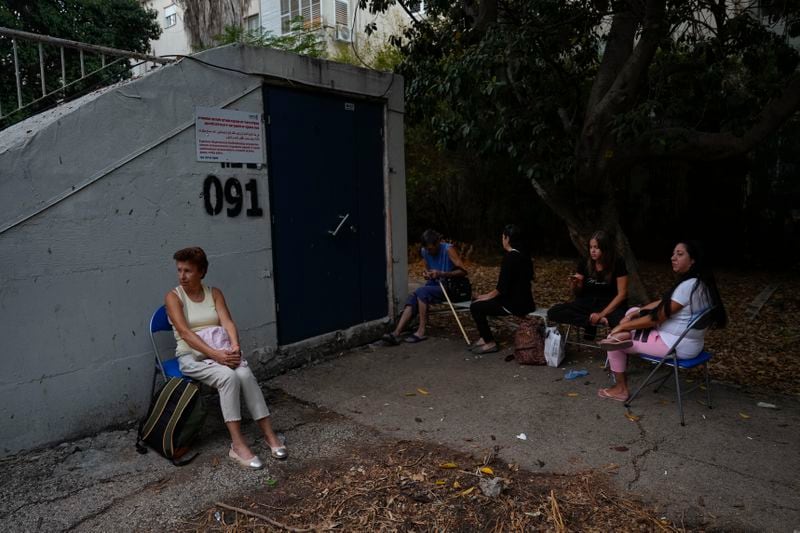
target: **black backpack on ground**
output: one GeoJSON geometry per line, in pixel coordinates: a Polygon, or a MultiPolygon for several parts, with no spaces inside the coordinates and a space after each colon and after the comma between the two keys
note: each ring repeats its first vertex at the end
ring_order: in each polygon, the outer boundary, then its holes
{"type": "Polygon", "coordinates": [[[136,448],[140,454],[148,453],[144,443],[172,462],[176,466],[182,466],[192,461],[198,454],[196,453],[187,459],[181,459],[187,452],[191,443],[202,428],[207,412],[197,383],[184,378],[170,378],[158,394],[153,396],[147,416],[140,423],[137,437],[136,448]]]}

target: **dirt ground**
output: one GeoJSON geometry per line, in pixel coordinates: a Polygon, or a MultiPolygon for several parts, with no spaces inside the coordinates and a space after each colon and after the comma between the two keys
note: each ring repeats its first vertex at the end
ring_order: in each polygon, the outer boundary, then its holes
{"type": "MultiPolygon", "coordinates": [[[[726,329],[709,331],[706,346],[714,356],[710,364],[712,379],[741,386],[748,389],[762,389],[800,396],[800,323],[796,320],[800,315],[800,272],[732,271],[717,271],[717,282],[730,320],[726,329]],[[747,306],[770,283],[779,286],[754,319],[747,319],[747,306]]],[[[536,281],[533,288],[537,307],[547,307],[571,299],[566,280],[574,270],[574,261],[557,258],[535,258],[536,281]]],[[[670,287],[673,280],[669,262],[663,264],[647,263],[640,265],[641,275],[649,294],[655,299],[670,287]]],[[[466,260],[475,295],[494,289],[499,271],[499,257],[497,264],[487,264],[466,260]]],[[[432,317],[430,335],[460,338],[461,334],[451,316],[445,313],[432,317]]],[[[408,269],[412,281],[422,281],[420,274],[424,267],[419,260],[408,269]]],[[[512,329],[500,327],[499,340],[506,344],[513,343],[512,329]]],[[[478,336],[467,314],[463,324],[472,339],[478,336]]]]}
{"type": "Polygon", "coordinates": [[[373,447],[353,447],[340,457],[325,460],[292,473],[285,482],[267,483],[267,487],[238,500],[236,505],[220,502],[185,523],[185,531],[326,531],[566,531],[676,531],[680,529],[637,501],[621,496],[612,488],[608,478],[615,471],[601,472],[589,471],[572,475],[538,474],[523,470],[512,464],[499,464],[492,453],[481,459],[425,442],[396,441],[373,447]]]}

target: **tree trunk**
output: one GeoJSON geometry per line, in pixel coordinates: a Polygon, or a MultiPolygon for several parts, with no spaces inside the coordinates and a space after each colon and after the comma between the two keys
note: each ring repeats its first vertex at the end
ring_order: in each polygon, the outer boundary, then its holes
{"type": "Polygon", "coordinates": [[[614,235],[617,255],[624,260],[629,274],[628,289],[628,298],[631,303],[648,303],[650,299],[639,274],[638,263],[626,234],[621,226],[612,188],[607,181],[595,181],[595,183],[607,183],[605,187],[587,196],[577,194],[573,201],[565,201],[564,197],[545,187],[533,178],[532,185],[539,196],[567,226],[571,240],[581,257],[587,257],[589,240],[594,232],[602,229],[614,235]]]}
{"type": "Polygon", "coordinates": [[[222,34],[227,26],[242,26],[244,16],[247,12],[248,1],[244,0],[177,0],[184,12],[184,25],[190,37],[192,49],[196,51],[215,46],[215,38],[222,34]]]}

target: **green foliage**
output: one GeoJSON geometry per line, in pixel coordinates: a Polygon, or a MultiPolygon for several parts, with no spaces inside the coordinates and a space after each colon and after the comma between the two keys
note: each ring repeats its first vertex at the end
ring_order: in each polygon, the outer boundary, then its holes
{"type": "Polygon", "coordinates": [[[334,43],[334,52],[330,59],[335,62],[348,64],[351,65],[364,67],[364,65],[352,48],[350,44],[340,43],[334,43]]]}
{"type": "MultiPolygon", "coordinates": [[[[488,157],[511,159],[521,174],[555,183],[576,173],[576,147],[581,141],[583,120],[595,110],[587,108],[588,94],[598,72],[607,37],[608,25],[603,23],[602,1],[514,0],[498,4],[498,21],[486,29],[477,29],[464,4],[435,0],[426,3],[427,20],[409,29],[403,49],[405,60],[399,69],[406,79],[408,119],[425,123],[445,146],[462,146],[488,157]]],[[[645,133],[667,127],[682,127],[712,132],[727,131],[738,133],[751,126],[766,102],[777,94],[798,64],[798,52],[791,47],[787,35],[776,31],[751,13],[730,9],[724,12],[714,28],[693,23],[693,18],[706,2],[668,3],[666,20],[674,30],[662,43],[626,110],[612,118],[613,142],[625,144],[645,133]]],[[[785,21],[798,14],[798,7],[781,12],[785,21]]],[[[653,155],[658,155],[659,147],[654,145],[653,155]]]]}
{"type": "Polygon", "coordinates": [[[403,56],[402,52],[396,47],[388,43],[383,43],[381,47],[375,52],[372,67],[377,70],[389,72],[394,72],[402,62],[403,56]]]}
{"type": "Polygon", "coordinates": [[[403,48],[407,58],[399,70],[406,78],[408,115],[410,119],[425,122],[446,146],[462,146],[488,157],[512,160],[523,175],[561,179],[573,172],[575,135],[565,132],[558,110],[562,109],[572,120],[581,117],[590,81],[596,67],[600,42],[593,30],[599,20],[599,14],[578,2],[558,2],[516,1],[509,5],[509,18],[481,35],[470,27],[470,21],[464,13],[443,3],[427,4],[429,23],[413,28],[407,36],[410,43],[403,48]]]}
{"type": "Polygon", "coordinates": [[[394,72],[402,61],[403,57],[402,51],[397,47],[387,42],[382,42],[376,46],[369,39],[358,46],[357,53],[353,48],[353,44],[336,43],[335,48],[335,53],[330,59],[334,61],[377,70],[387,72],[394,72]]]}
{"type": "MultiPolygon", "coordinates": [[[[476,3],[468,1],[432,0],[426,3],[426,19],[408,29],[400,46],[404,59],[397,70],[405,77],[407,131],[422,127],[428,137],[408,139],[409,198],[430,209],[421,216],[432,217],[451,212],[443,195],[456,195],[484,227],[498,228],[510,213],[497,209],[497,218],[486,217],[464,191],[480,195],[482,180],[499,180],[491,198],[503,207],[515,206],[520,194],[492,171],[497,170],[535,180],[546,187],[545,201],[561,215],[567,211],[582,232],[600,222],[612,228],[621,216],[632,242],[668,241],[680,232],[720,240],[719,235],[748,222],[734,218],[752,185],[745,185],[747,164],[774,166],[778,152],[772,148],[769,157],[760,150],[756,162],[740,154],[730,161],[703,163],[703,151],[680,157],[665,157],[679,140],[661,134],[668,129],[695,132],[743,134],[762,118],[763,107],[782,90],[800,62],[793,36],[800,32],[800,2],[764,2],[770,18],[761,18],[763,12],[742,10],[742,2],[701,0],[667,1],[663,27],[670,29],[657,43],[656,54],[633,84],[635,91],[616,102],[619,110],[593,124],[590,132],[583,127],[599,110],[590,104],[590,94],[604,66],[603,59],[618,54],[630,58],[624,48],[641,42],[642,28],[621,47],[608,40],[612,13],[628,5],[643,6],[645,2],[604,2],[593,0],[513,0],[497,2],[497,19],[484,26],[476,23],[476,3]],[[583,177],[582,170],[598,159],[609,162],[602,172],[583,177]],[[438,208],[424,197],[425,190],[436,191],[438,208]],[[453,164],[468,156],[479,160],[481,165],[453,164]],[[600,219],[597,206],[609,206],[607,219],[600,219]],[[651,231],[670,224],[675,233],[651,231]],[[711,197],[716,198],[714,209],[707,209],[711,197]],[[438,164],[433,146],[440,146],[438,164]]],[[[798,128],[794,125],[764,143],[796,146],[798,128]]],[[[456,231],[470,231],[472,221],[454,214],[456,231]]],[[[378,12],[393,0],[362,1],[378,12]]],[[[419,224],[416,205],[409,209],[409,223],[419,224]]],[[[752,172],[752,176],[778,184],[763,172],[752,172]]],[[[539,216],[532,201],[529,216],[539,216]]],[[[671,243],[658,242],[658,252],[671,243]]]]}
{"type": "Polygon", "coordinates": [[[558,227],[555,217],[542,203],[534,191],[525,181],[520,179],[510,161],[484,158],[464,149],[445,149],[437,144],[433,134],[420,123],[406,127],[406,185],[408,208],[408,232],[410,241],[416,240],[425,228],[434,227],[452,239],[474,243],[480,248],[497,251],[499,233],[504,225],[512,222],[521,225],[524,231],[535,244],[538,251],[557,248],[559,239],[563,244],[566,236],[563,231],[541,232],[542,227],[558,227]]]}
{"type": "Polygon", "coordinates": [[[223,34],[214,38],[219,45],[235,43],[278,49],[317,58],[325,58],[327,54],[325,40],[319,27],[310,26],[305,23],[303,17],[296,17],[290,22],[291,32],[284,35],[275,35],[272,31],[258,30],[246,31],[240,26],[227,26],[223,34]]]}
{"type": "MultiPolygon", "coordinates": [[[[136,0],[5,0],[0,6],[0,26],[87,43],[144,53],[148,52],[150,39],[158,39],[161,32],[155,11],[147,10],[136,0]]],[[[41,96],[40,68],[37,44],[19,40],[18,54],[23,85],[23,105],[41,96]]],[[[5,113],[17,106],[16,89],[11,40],[0,36],[0,103],[5,113]]],[[[126,59],[59,94],[58,98],[69,98],[93,88],[112,83],[130,76],[126,59]]],[[[61,69],[59,47],[44,45],[47,91],[59,89],[61,69]]],[[[80,77],[79,53],[75,50],[65,49],[66,77],[68,82],[80,77]]],[[[95,54],[85,53],[86,73],[101,68],[101,58],[95,54]]],[[[40,105],[15,114],[11,119],[17,120],[52,105],[54,101],[45,101],[40,105]]],[[[7,120],[0,122],[0,128],[8,124],[7,120]]],[[[106,58],[109,63],[116,58],[106,58]]]]}

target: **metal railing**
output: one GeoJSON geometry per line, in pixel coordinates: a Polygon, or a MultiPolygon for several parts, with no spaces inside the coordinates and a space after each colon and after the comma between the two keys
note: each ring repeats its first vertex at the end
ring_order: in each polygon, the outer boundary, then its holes
{"type": "MultiPolygon", "coordinates": [[[[16,84],[16,107],[9,111],[2,108],[2,95],[0,95],[0,121],[2,121],[55,95],[66,95],[67,89],[121,62],[128,60],[137,60],[159,64],[173,63],[174,59],[161,58],[141,53],[85,43],[6,28],[0,26],[0,37],[11,38],[11,61],[13,65],[16,84]],[[42,95],[24,103],[24,89],[32,84],[34,80],[23,79],[19,53],[18,40],[38,43],[39,82],[42,95]],[[47,91],[44,45],[52,45],[58,47],[60,52],[60,83],[58,89],[47,91]],[[65,58],[66,48],[79,50],[80,76],[71,81],[67,81],[67,70],[65,58]],[[86,73],[85,52],[100,56],[100,67],[86,73]],[[107,56],[117,58],[109,62],[105,61],[107,56]]],[[[0,123],[0,129],[5,125],[0,123]]],[[[4,63],[0,57],[0,64],[4,63]]]]}

